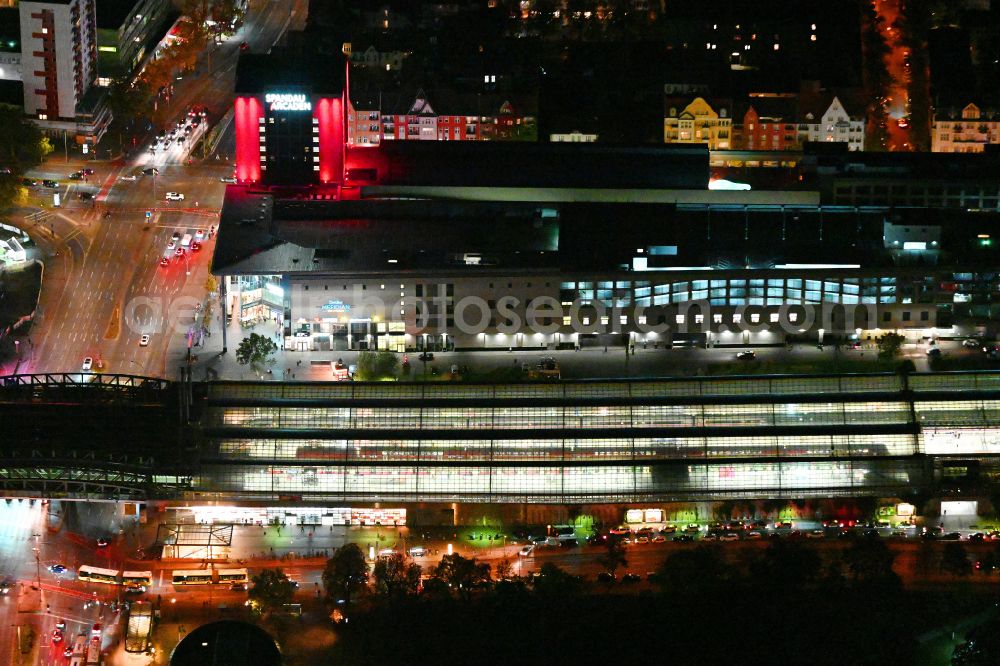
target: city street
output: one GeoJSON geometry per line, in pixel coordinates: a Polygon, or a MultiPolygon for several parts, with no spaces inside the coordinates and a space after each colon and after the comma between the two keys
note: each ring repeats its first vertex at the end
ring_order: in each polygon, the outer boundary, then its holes
{"type": "MultiPolygon", "coordinates": [[[[46,266],[37,317],[8,372],[71,372],[81,370],[86,357],[92,358],[94,371],[162,376],[174,373],[166,364],[168,348],[186,349],[186,333],[196,314],[195,307],[204,300],[213,240],[208,237],[210,228],[216,225],[226,185],[220,179],[232,176],[231,155],[225,153],[187,164],[189,158],[176,148],[153,154],[140,145],[132,155],[110,162],[69,160],[59,149],[29,175],[41,183],[30,189],[30,208],[22,209],[19,217],[24,228],[36,242],[46,266]],[[201,251],[167,252],[173,233],[194,235],[198,229],[206,232],[201,251]],[[76,181],[68,176],[86,166],[96,172],[76,181]],[[184,201],[166,202],[166,191],[184,194],[184,201]],[[59,181],[59,190],[42,187],[43,178],[59,181]],[[142,168],[154,164],[160,173],[142,176],[142,168]],[[55,209],[52,195],[59,192],[61,206],[55,209]],[[142,334],[149,334],[148,346],[139,346],[142,334]],[[160,266],[160,259],[169,254],[169,266],[160,266]],[[94,194],[94,199],[80,199],[80,193],[94,194]]],[[[209,106],[209,119],[215,123],[232,106],[236,62],[242,40],[254,51],[268,51],[289,28],[300,28],[306,17],[306,2],[253,3],[243,28],[204,59],[195,74],[178,79],[169,105],[159,110],[165,124],[184,117],[191,105],[209,106]]]]}

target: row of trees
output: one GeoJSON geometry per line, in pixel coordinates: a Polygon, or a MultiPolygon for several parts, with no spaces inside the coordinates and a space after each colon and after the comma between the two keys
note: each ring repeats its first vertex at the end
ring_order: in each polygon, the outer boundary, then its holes
{"type": "Polygon", "coordinates": [[[36,125],[26,119],[21,108],[16,106],[0,104],[0,217],[7,208],[25,203],[27,198],[27,190],[23,186],[21,180],[27,170],[41,162],[53,149],[52,144],[36,125]]]}

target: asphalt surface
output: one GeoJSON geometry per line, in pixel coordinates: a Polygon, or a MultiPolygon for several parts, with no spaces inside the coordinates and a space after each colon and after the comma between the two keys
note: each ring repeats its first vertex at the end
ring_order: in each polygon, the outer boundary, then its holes
{"type": "MultiPolygon", "coordinates": [[[[217,220],[226,188],[221,179],[232,175],[231,155],[225,153],[197,161],[188,154],[189,144],[152,153],[142,145],[133,154],[112,162],[68,160],[58,151],[28,175],[41,183],[32,189],[29,207],[22,211],[21,225],[35,240],[46,267],[37,316],[18,357],[5,365],[3,372],[81,372],[85,358],[92,358],[94,371],[165,376],[168,348],[187,349],[186,334],[197,314],[195,307],[204,300],[213,240],[206,237],[217,220]],[[199,228],[207,233],[201,250],[177,256],[166,250],[173,234],[195,233],[199,228]],[[69,175],[85,166],[96,171],[84,179],[72,180],[69,175]],[[165,201],[166,192],[182,192],[185,201],[165,201]],[[58,180],[59,190],[42,187],[42,179],[58,180]],[[160,174],[143,177],[141,169],[155,165],[160,174]],[[52,195],[59,192],[62,206],[55,208],[52,195]],[[148,346],[139,346],[142,334],[150,335],[148,346]],[[79,198],[83,192],[96,195],[91,201],[79,198]],[[162,256],[169,255],[168,266],[159,266],[162,256]],[[136,174],[136,181],[122,179],[136,174]]],[[[208,106],[210,121],[215,122],[231,107],[234,96],[235,68],[241,41],[247,41],[251,51],[268,52],[282,37],[286,29],[301,27],[307,15],[305,1],[253,3],[244,26],[236,36],[213,48],[211,58],[205,57],[194,74],[176,80],[174,97],[156,113],[159,125],[169,128],[194,105],[208,106]]]]}

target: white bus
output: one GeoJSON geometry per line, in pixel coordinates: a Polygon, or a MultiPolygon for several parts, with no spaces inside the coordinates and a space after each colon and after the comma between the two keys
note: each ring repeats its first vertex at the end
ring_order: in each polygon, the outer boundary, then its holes
{"type": "Polygon", "coordinates": [[[172,580],[174,585],[188,585],[211,584],[213,581],[212,571],[208,569],[200,570],[176,570],[172,572],[172,580]]]}
{"type": "Polygon", "coordinates": [[[87,646],[87,639],[86,634],[78,634],[74,639],[70,663],[70,666],[83,666],[85,662],[87,646]]]}
{"type": "Polygon", "coordinates": [[[119,584],[118,575],[118,571],[99,568],[84,565],[79,568],[78,575],[78,579],[84,581],[107,584],[115,585],[119,584]]]}
{"type": "Polygon", "coordinates": [[[247,569],[243,568],[241,569],[220,569],[217,571],[218,577],[218,582],[221,584],[237,584],[237,583],[246,585],[249,582],[247,569]]]}
{"type": "Polygon", "coordinates": [[[152,571],[122,571],[122,585],[129,591],[145,592],[148,588],[152,586],[153,576],[152,571]]]}

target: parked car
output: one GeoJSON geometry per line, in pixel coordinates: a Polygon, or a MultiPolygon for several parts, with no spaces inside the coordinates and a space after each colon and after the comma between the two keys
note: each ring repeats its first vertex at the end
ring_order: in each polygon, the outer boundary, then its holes
{"type": "Polygon", "coordinates": [[[164,198],[168,201],[182,201],[186,198],[183,193],[175,192],[167,192],[164,198]]]}
{"type": "Polygon", "coordinates": [[[49,571],[55,574],[61,574],[67,572],[67,567],[62,564],[59,563],[48,566],[49,571]]]}
{"type": "Polygon", "coordinates": [[[534,545],[527,545],[522,547],[518,553],[519,557],[532,557],[534,549],[534,545]]]}
{"type": "Polygon", "coordinates": [[[676,532],[676,525],[668,524],[659,530],[661,534],[671,534],[676,532]]]}
{"type": "Polygon", "coordinates": [[[821,529],[815,529],[806,533],[806,538],[815,539],[823,539],[825,536],[825,532],[821,529]]]}
{"type": "Polygon", "coordinates": [[[149,345],[150,339],[150,334],[144,334],[140,336],[139,346],[144,347],[149,345]]]}
{"type": "Polygon", "coordinates": [[[232,184],[236,184],[236,181],[237,182],[235,177],[222,177],[218,180],[223,183],[232,184]]]}
{"type": "Polygon", "coordinates": [[[979,347],[981,343],[978,339],[970,338],[965,340],[964,340],[962,344],[964,347],[975,348],[979,347]]]}
{"type": "Polygon", "coordinates": [[[751,350],[746,350],[740,352],[736,354],[736,360],[754,360],[756,356],[755,351],[751,350]]]}
{"type": "Polygon", "coordinates": [[[148,167],[142,170],[143,175],[152,176],[156,175],[160,172],[154,167],[148,167]]]}
{"type": "Polygon", "coordinates": [[[85,357],[83,361],[82,368],[83,371],[90,371],[93,366],[93,357],[85,357]]]}
{"type": "Polygon", "coordinates": [[[621,579],[623,583],[627,583],[632,584],[637,583],[641,581],[641,577],[637,574],[633,573],[625,573],[621,579]]]}
{"type": "Polygon", "coordinates": [[[125,175],[120,177],[119,180],[129,182],[134,182],[137,180],[137,176],[133,174],[128,174],[130,175],[125,175]]]}
{"type": "Polygon", "coordinates": [[[619,526],[609,530],[609,534],[619,536],[628,535],[632,534],[630,528],[623,526],[619,526]]]}
{"type": "Polygon", "coordinates": [[[680,535],[675,535],[672,539],[673,542],[691,542],[694,540],[693,536],[686,534],[678,534],[680,535]]]}
{"type": "Polygon", "coordinates": [[[607,572],[599,572],[596,577],[596,581],[608,584],[613,584],[616,580],[615,576],[607,572]]]}

